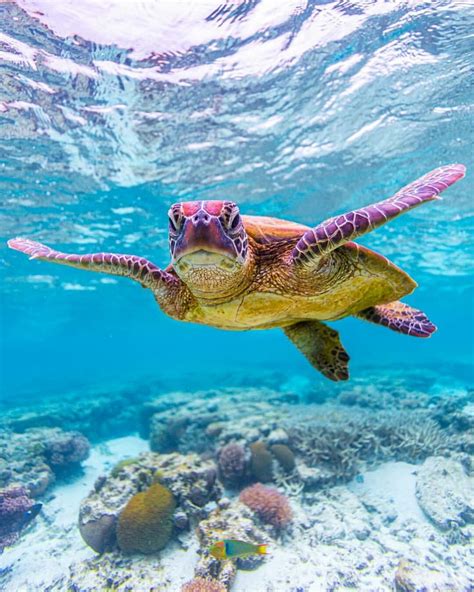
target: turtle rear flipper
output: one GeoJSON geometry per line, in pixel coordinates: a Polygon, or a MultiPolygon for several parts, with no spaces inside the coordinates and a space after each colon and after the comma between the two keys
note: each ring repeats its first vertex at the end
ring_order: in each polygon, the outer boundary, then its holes
{"type": "Polygon", "coordinates": [[[349,376],[348,368],[349,356],[342,345],[339,337],[339,333],[321,322],[317,321],[302,321],[284,328],[284,332],[293,343],[305,356],[312,366],[328,378],[334,381],[340,381],[347,380],[349,376]]]}
{"type": "Polygon", "coordinates": [[[423,312],[399,301],[387,304],[370,307],[356,314],[357,317],[373,323],[382,325],[394,331],[417,337],[428,338],[436,331],[436,327],[423,312]]]}

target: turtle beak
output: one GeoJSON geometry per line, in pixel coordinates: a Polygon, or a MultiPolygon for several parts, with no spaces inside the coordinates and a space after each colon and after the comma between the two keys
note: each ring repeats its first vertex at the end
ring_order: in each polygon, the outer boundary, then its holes
{"type": "Polygon", "coordinates": [[[214,216],[210,216],[205,210],[200,210],[193,216],[186,219],[184,223],[179,237],[176,242],[173,254],[173,263],[179,263],[184,257],[187,264],[196,265],[215,265],[223,260],[228,259],[231,267],[237,258],[237,254],[233,242],[227,235],[219,219],[214,216]]]}

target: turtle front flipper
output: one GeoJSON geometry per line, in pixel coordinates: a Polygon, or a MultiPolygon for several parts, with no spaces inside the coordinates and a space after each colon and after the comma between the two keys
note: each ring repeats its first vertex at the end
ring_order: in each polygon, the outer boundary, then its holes
{"type": "Polygon", "coordinates": [[[284,328],[284,332],[293,343],[305,356],[312,366],[328,378],[334,381],[340,381],[347,380],[349,376],[348,368],[349,356],[342,345],[339,336],[338,332],[318,321],[302,321],[284,328]]]}
{"type": "Polygon", "coordinates": [[[293,250],[293,260],[298,264],[305,266],[313,266],[318,263],[322,257],[345,243],[353,240],[377,228],[406,211],[410,210],[426,202],[438,199],[438,195],[448,187],[465,176],[465,167],[460,164],[453,164],[436,169],[405,187],[393,196],[386,200],[342,215],[331,218],[304,233],[293,250]]]}
{"type": "Polygon", "coordinates": [[[421,338],[427,338],[438,329],[436,327],[423,312],[399,301],[387,304],[370,307],[356,314],[357,317],[373,323],[382,325],[394,331],[421,338]]]}
{"type": "Polygon", "coordinates": [[[30,259],[37,259],[87,270],[128,277],[141,283],[144,287],[152,289],[158,297],[161,291],[163,294],[174,285],[180,281],[172,275],[162,270],[146,259],[137,256],[109,253],[83,254],[85,255],[63,253],[52,249],[41,243],[20,237],[8,240],[8,246],[12,249],[22,252],[30,256],[30,259]]]}

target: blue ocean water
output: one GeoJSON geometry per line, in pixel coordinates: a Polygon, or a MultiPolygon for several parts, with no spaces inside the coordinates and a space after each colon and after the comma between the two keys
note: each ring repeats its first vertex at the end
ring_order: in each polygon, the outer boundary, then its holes
{"type": "Polygon", "coordinates": [[[23,1],[1,5],[1,77],[2,313],[2,393],[9,398],[28,392],[60,391],[68,386],[171,372],[178,382],[188,370],[204,376],[216,369],[283,368],[321,381],[278,330],[237,334],[173,322],[163,317],[150,295],[128,282],[30,261],[5,248],[6,239],[20,234],[69,252],[117,251],[140,254],[163,266],[168,262],[166,210],[172,202],[187,199],[232,199],[244,213],[282,217],[313,225],[330,216],[377,201],[437,166],[457,162],[468,165],[468,176],[444,194],[444,202],[423,206],[360,240],[390,258],[415,278],[420,287],[407,301],[427,312],[440,329],[431,341],[412,340],[352,319],[337,323],[352,358],[353,376],[377,368],[430,366],[444,372],[468,375],[473,359],[473,327],[472,184],[469,169],[472,159],[472,89],[470,79],[472,7],[462,2],[401,3],[397,2],[291,2],[277,8],[268,3],[197,3],[186,11],[183,3],[142,2],[133,10],[118,2],[112,4],[115,16],[104,31],[105,8],[88,1],[72,7],[23,1]]]}
{"type": "Polygon", "coordinates": [[[415,278],[420,287],[404,301],[426,312],[439,329],[430,340],[414,339],[356,319],[334,322],[351,357],[351,380],[393,382],[404,376],[417,390],[424,381],[434,389],[470,388],[474,381],[474,323],[472,33],[474,18],[473,3],[454,0],[419,1],[222,0],[176,1],[19,0],[0,3],[0,224],[1,308],[0,395],[3,410],[25,404],[32,410],[46,398],[59,401],[73,391],[78,400],[92,389],[107,391],[162,381],[171,390],[198,390],[274,381],[324,393],[334,387],[311,367],[280,330],[231,332],[170,320],[159,310],[150,293],[131,281],[30,260],[5,246],[9,238],[22,235],[69,253],[111,251],[141,255],[164,267],[168,264],[167,209],[175,201],[198,199],[229,199],[239,204],[242,213],[280,217],[312,226],[331,216],[387,198],[403,186],[442,164],[461,163],[467,166],[466,177],[444,192],[442,201],[426,204],[358,240],[386,256],[415,278]]]}

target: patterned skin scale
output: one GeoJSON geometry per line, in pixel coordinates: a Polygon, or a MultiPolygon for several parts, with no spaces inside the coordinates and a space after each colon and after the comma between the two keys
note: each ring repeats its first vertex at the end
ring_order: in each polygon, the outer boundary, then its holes
{"type": "Polygon", "coordinates": [[[175,319],[233,330],[262,329],[280,327],[314,367],[332,380],[347,380],[349,358],[340,341],[338,333],[320,321],[340,319],[350,315],[417,337],[429,337],[436,329],[424,313],[398,301],[416,288],[416,283],[404,272],[384,257],[351,241],[424,202],[437,199],[441,192],[465,175],[463,165],[449,165],[435,170],[409,185],[387,200],[328,220],[313,228],[292,222],[264,217],[241,216],[238,207],[230,201],[197,201],[174,204],[169,211],[169,239],[171,263],[165,270],[138,256],[101,253],[82,255],[66,254],[25,238],[15,238],[8,242],[9,247],[25,253],[32,258],[130,278],[152,291],[161,309],[175,319]]]}

